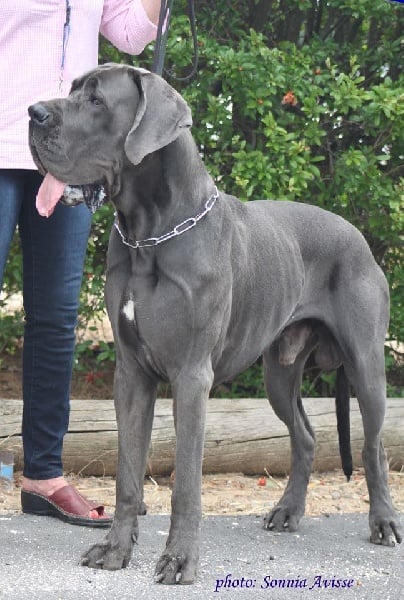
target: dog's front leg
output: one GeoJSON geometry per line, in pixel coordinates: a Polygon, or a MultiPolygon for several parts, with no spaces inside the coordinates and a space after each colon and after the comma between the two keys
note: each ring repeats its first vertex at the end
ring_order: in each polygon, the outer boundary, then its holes
{"type": "Polygon", "coordinates": [[[113,570],[124,568],[128,565],[134,543],[138,536],[138,526],[137,517],[142,500],[143,480],[145,472],[151,433],[156,392],[156,384],[147,377],[135,362],[125,366],[118,361],[115,376],[115,404],[118,427],[118,460],[116,498],[116,508],[113,525],[103,541],[91,547],[82,557],[82,565],[94,568],[113,570]]]}
{"type": "Polygon", "coordinates": [[[182,376],[173,385],[173,395],[175,399],[175,417],[177,441],[176,456],[175,479],[172,500],[171,526],[165,550],[157,564],[155,574],[155,580],[160,583],[169,584],[190,584],[195,580],[199,555],[199,530],[202,513],[201,502],[201,486],[206,406],[206,402],[212,385],[213,375],[211,368],[204,369],[199,367],[198,375],[182,376]]]}

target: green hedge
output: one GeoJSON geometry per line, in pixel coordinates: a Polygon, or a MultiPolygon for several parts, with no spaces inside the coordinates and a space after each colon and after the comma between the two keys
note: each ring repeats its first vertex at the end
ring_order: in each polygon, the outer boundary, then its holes
{"type": "MultiPolygon", "coordinates": [[[[402,158],[404,154],[402,130],[403,116],[403,78],[398,63],[399,43],[404,11],[383,1],[368,0],[315,2],[309,0],[237,2],[237,6],[201,0],[198,5],[200,67],[196,78],[189,84],[169,80],[184,96],[192,108],[194,120],[193,132],[207,166],[220,187],[246,201],[261,198],[287,199],[315,204],[344,216],[361,230],[388,279],[391,293],[391,319],[389,339],[404,343],[403,291],[404,282],[402,233],[404,229],[402,158]]],[[[103,308],[103,284],[107,240],[112,220],[112,207],[105,207],[95,215],[84,276],[79,332],[86,328],[89,319],[103,308]]],[[[187,72],[192,57],[188,21],[184,14],[184,2],[177,0],[172,18],[166,63],[180,76],[187,72]]],[[[152,44],[140,58],[122,55],[103,40],[100,49],[101,61],[111,60],[149,67],[152,61],[152,44]]],[[[5,289],[8,294],[21,287],[20,257],[14,248],[5,277],[5,289]]],[[[305,384],[310,394],[332,392],[333,380],[316,374],[305,384]]],[[[395,359],[390,355],[386,360],[394,385],[400,385],[395,359]]],[[[258,386],[259,365],[245,376],[250,390],[258,386]]],[[[104,343],[99,360],[110,360],[114,351],[104,343]]],[[[8,323],[0,331],[0,336],[12,336],[8,323]]],[[[78,358],[88,347],[88,342],[77,345],[78,358]]],[[[239,388],[246,392],[242,379],[239,388]]],[[[234,385],[230,393],[237,395],[234,385]]]]}

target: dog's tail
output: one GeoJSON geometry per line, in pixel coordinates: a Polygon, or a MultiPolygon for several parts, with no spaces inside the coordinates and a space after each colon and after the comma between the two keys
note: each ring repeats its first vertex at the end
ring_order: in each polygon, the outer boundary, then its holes
{"type": "Polygon", "coordinates": [[[353,470],[353,466],[351,450],[350,433],[350,398],[349,383],[343,365],[337,369],[336,386],[336,394],[335,399],[339,447],[343,471],[349,482],[353,470]]]}

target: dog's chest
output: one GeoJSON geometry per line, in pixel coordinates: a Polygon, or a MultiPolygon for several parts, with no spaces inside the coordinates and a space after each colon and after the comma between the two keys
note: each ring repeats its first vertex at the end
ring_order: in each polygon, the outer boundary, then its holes
{"type": "Polygon", "coordinates": [[[118,317],[118,333],[120,343],[126,348],[130,355],[135,356],[138,363],[142,366],[144,370],[152,375],[157,375],[161,378],[165,379],[164,371],[155,359],[147,339],[142,336],[142,312],[139,308],[139,303],[135,298],[133,294],[126,294],[122,297],[118,317]]]}

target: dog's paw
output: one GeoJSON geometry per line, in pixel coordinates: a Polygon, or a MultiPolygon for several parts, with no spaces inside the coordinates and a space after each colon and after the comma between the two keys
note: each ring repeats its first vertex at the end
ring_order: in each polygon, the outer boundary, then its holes
{"type": "Polygon", "coordinates": [[[279,504],[265,516],[263,525],[264,529],[277,532],[282,532],[284,531],[293,532],[297,531],[300,520],[304,513],[304,510],[299,509],[296,507],[291,508],[286,505],[279,504]]]}
{"type": "Polygon", "coordinates": [[[112,547],[111,543],[107,541],[93,545],[85,554],[82,555],[80,565],[92,568],[108,570],[112,571],[126,568],[129,563],[131,556],[131,549],[125,549],[121,547],[112,547]]]}
{"type": "Polygon", "coordinates": [[[160,558],[156,566],[154,579],[156,583],[167,584],[192,584],[195,580],[197,568],[197,559],[187,557],[184,553],[176,554],[166,550],[160,558]]]}
{"type": "Polygon", "coordinates": [[[375,544],[393,547],[397,543],[401,543],[402,539],[402,530],[398,521],[398,517],[394,514],[386,517],[382,516],[370,516],[370,527],[371,531],[370,542],[375,544]]]}

